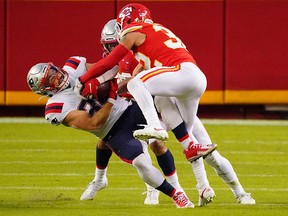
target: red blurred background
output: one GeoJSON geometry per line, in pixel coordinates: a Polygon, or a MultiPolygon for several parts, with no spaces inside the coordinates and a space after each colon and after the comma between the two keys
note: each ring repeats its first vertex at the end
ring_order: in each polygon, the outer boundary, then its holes
{"type": "Polygon", "coordinates": [[[71,0],[0,0],[0,92],[0,111],[5,114],[14,106],[23,111],[23,115],[31,113],[24,108],[33,109],[38,106],[45,104],[45,99],[38,101],[39,97],[31,92],[26,83],[26,75],[31,66],[37,63],[53,61],[56,65],[62,66],[69,57],[75,55],[85,56],[91,64],[100,59],[102,54],[102,48],[99,41],[102,28],[107,21],[116,17],[118,10],[128,3],[138,2],[146,5],[151,11],[154,22],[159,22],[173,31],[176,35],[180,37],[194,57],[202,70],[207,75],[208,85],[207,90],[201,101],[202,110],[220,109],[231,107],[242,107],[256,109],[272,105],[283,107],[288,106],[288,0],[202,0],[149,1],[71,0]]]}

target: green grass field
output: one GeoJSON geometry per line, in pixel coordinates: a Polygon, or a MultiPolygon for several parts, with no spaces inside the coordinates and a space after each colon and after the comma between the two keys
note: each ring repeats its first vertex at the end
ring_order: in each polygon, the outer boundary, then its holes
{"type": "MultiPolygon", "coordinates": [[[[67,215],[81,215],[85,216],[94,215],[108,216],[163,215],[168,216],[185,215],[231,215],[235,216],[250,215],[288,215],[288,121],[269,121],[257,120],[253,121],[227,120],[204,120],[205,125],[215,143],[217,143],[219,152],[231,162],[244,188],[251,193],[257,204],[252,206],[238,205],[230,190],[215,173],[213,169],[206,164],[206,168],[210,183],[216,193],[216,197],[210,206],[191,209],[177,209],[171,199],[161,194],[160,199],[160,204],[156,206],[147,206],[143,204],[145,187],[133,167],[122,162],[113,155],[108,169],[109,186],[98,193],[93,201],[80,201],[79,198],[89,182],[94,177],[95,161],[95,146],[97,139],[93,136],[85,132],[61,126],[57,127],[50,125],[40,118],[0,118],[0,216],[21,215],[29,216],[34,215],[48,216],[67,215]]],[[[170,139],[167,144],[174,156],[180,181],[187,194],[196,205],[198,198],[195,187],[195,180],[191,170],[191,166],[186,162],[180,146],[171,134],[170,139]]],[[[155,156],[151,154],[155,167],[155,156]]]]}

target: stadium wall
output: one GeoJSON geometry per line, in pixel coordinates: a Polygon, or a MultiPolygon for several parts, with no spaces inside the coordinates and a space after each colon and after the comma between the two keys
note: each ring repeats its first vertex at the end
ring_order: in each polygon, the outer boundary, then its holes
{"type": "MultiPolygon", "coordinates": [[[[288,1],[282,0],[211,0],[139,1],[135,0],[148,6],[151,10],[154,20],[173,30],[173,32],[181,38],[207,77],[208,83],[207,90],[201,100],[201,104],[208,105],[230,105],[245,104],[249,105],[282,104],[288,104],[288,33],[287,28],[288,12],[288,1]]],[[[101,58],[102,50],[99,40],[102,27],[110,19],[115,17],[118,10],[123,6],[133,1],[116,1],[106,0],[100,1],[78,0],[0,0],[0,78],[0,106],[29,106],[42,105],[46,103],[46,98],[41,99],[30,91],[26,83],[26,75],[30,67],[36,63],[51,61],[60,66],[71,56],[76,55],[85,56],[90,63],[94,62],[101,58]]]]}

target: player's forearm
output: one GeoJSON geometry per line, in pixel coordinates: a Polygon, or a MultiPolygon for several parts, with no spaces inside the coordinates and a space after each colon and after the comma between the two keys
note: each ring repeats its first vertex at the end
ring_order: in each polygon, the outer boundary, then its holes
{"type": "Polygon", "coordinates": [[[111,110],[113,106],[113,104],[109,102],[106,102],[103,106],[92,118],[92,127],[96,127],[92,129],[94,130],[98,130],[101,129],[106,122],[110,115],[111,110]]]}
{"type": "Polygon", "coordinates": [[[102,59],[93,65],[85,74],[80,77],[81,82],[84,83],[93,78],[100,76],[106,72],[106,71],[111,69],[116,65],[117,65],[119,61],[125,57],[125,56],[129,51],[127,48],[120,44],[111,52],[111,54],[106,57],[107,58],[102,59]]]}

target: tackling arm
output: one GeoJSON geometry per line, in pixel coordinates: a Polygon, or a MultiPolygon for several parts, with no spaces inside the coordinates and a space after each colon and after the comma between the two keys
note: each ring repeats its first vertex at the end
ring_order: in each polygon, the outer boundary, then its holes
{"type": "Polygon", "coordinates": [[[121,44],[120,44],[113,49],[113,50],[106,58],[102,59],[94,64],[85,74],[80,77],[80,81],[83,83],[84,83],[93,78],[98,77],[103,74],[108,70],[112,69],[129,51],[126,47],[121,44]]]}
{"type": "Polygon", "coordinates": [[[134,46],[139,46],[143,44],[146,38],[146,35],[142,33],[138,32],[130,32],[121,37],[121,41],[112,51],[106,58],[102,59],[93,65],[85,74],[80,77],[80,82],[84,83],[93,78],[98,77],[103,74],[108,70],[112,69],[121,59],[123,59],[134,46]]]}

